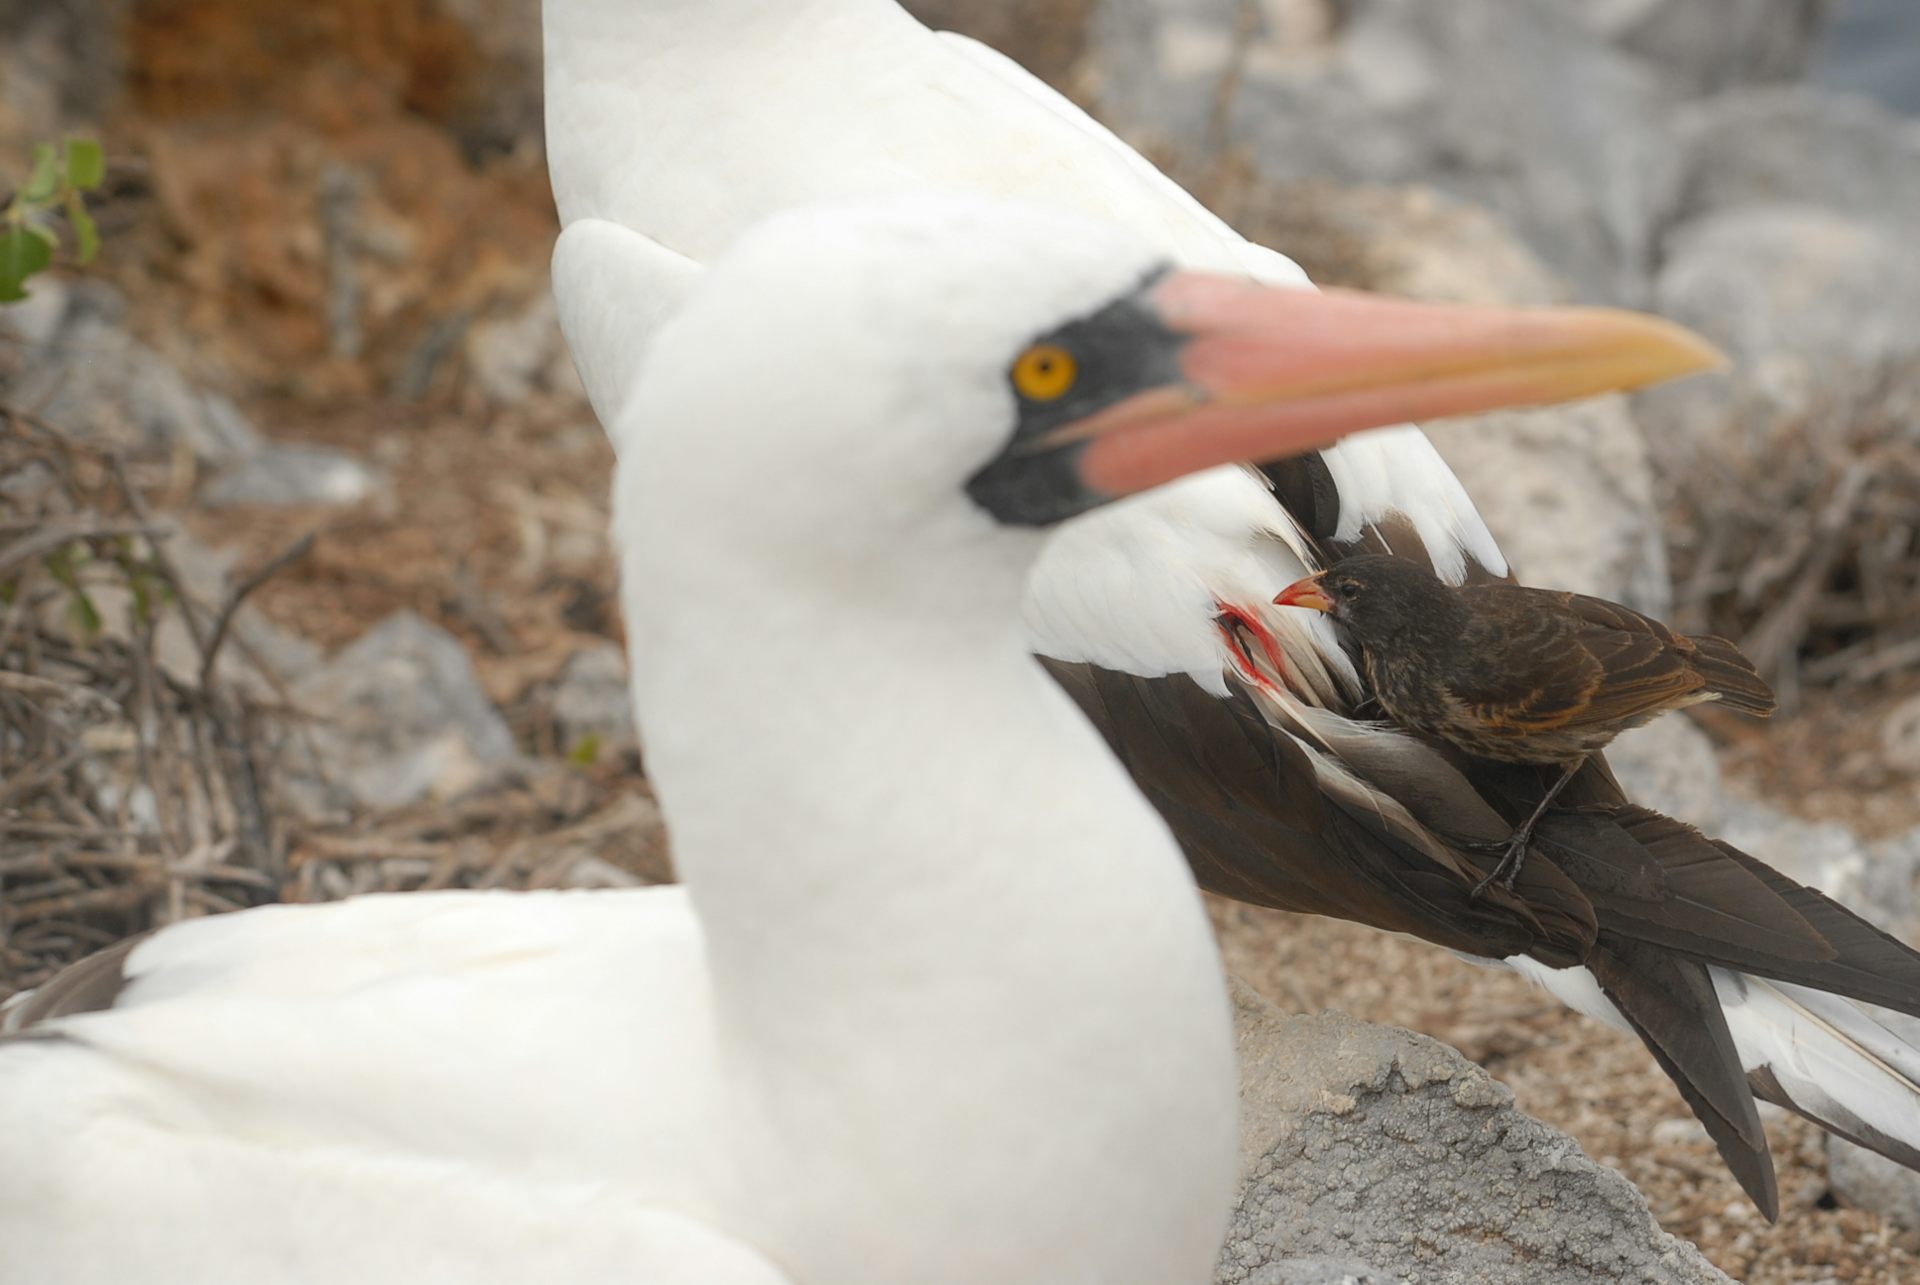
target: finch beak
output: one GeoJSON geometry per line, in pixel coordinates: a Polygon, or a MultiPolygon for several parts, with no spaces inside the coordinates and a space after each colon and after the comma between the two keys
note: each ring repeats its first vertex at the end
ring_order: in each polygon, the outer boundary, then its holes
{"type": "Polygon", "coordinates": [[[1274,605],[1300,607],[1331,614],[1334,605],[1323,591],[1321,584],[1324,571],[1298,580],[1280,592],[1273,600],[1274,605]]]}

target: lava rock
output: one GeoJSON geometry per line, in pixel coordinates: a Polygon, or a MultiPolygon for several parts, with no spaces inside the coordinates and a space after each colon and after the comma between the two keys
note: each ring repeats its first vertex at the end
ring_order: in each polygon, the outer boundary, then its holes
{"type": "MultiPolygon", "coordinates": [[[[1830,1134],[1827,1140],[1829,1181],[1834,1194],[1847,1205],[1870,1211],[1909,1231],[1920,1230],[1920,1175],[1891,1160],[1830,1134]]],[[[1905,1034],[1909,1041],[1920,1037],[1920,1031],[1908,1030],[1905,1034]]]]}
{"type": "MultiPolygon", "coordinates": [[[[1810,822],[1751,799],[1728,797],[1721,837],[1776,869],[1834,899],[1884,931],[1906,942],[1920,941],[1920,827],[1870,844],[1846,826],[1832,821],[1810,822]]],[[[1920,1020],[1887,1013],[1882,1020],[1907,1025],[1920,1037],[1920,1020]]]]}
{"type": "Polygon", "coordinates": [[[1689,96],[1716,93],[1743,84],[1797,80],[1810,66],[1835,0],[1571,0],[1577,10],[1620,48],[1632,52],[1658,69],[1665,81],[1689,96]]]}
{"type": "Polygon", "coordinates": [[[556,392],[584,404],[585,396],[559,327],[557,306],[550,290],[543,289],[515,313],[476,322],[468,331],[464,343],[467,368],[481,393],[494,404],[516,405],[537,392],[556,392]]]}
{"type": "Polygon", "coordinates": [[[1356,1263],[1321,1259],[1288,1259],[1265,1265],[1247,1279],[1247,1285],[1399,1285],[1404,1278],[1356,1263]]]}
{"type": "Polygon", "coordinates": [[[1849,907],[1887,931],[1911,943],[1920,940],[1920,827],[1882,840],[1867,847],[1866,859],[1853,869],[1853,878],[1840,886],[1839,894],[1849,907]]]}
{"type": "MultiPolygon", "coordinates": [[[[112,289],[91,282],[67,291],[56,323],[44,317],[35,324],[48,336],[26,364],[14,396],[20,404],[35,406],[42,417],[90,440],[108,442],[133,451],[167,453],[180,446],[207,465],[235,464],[262,449],[262,439],[242,413],[224,396],[198,388],[168,360],[132,336],[122,323],[125,303],[112,289]]],[[[50,288],[36,279],[36,294],[50,288]]]]}
{"type": "Polygon", "coordinates": [[[1606,759],[1631,800],[1683,821],[1711,834],[1717,833],[1726,813],[1721,771],[1711,738],[1687,716],[1673,714],[1622,734],[1607,747],[1606,759]]]}
{"type": "Polygon", "coordinates": [[[1887,763],[1896,770],[1920,776],[1920,696],[1905,699],[1884,717],[1880,731],[1881,744],[1887,763]]]}
{"type": "Polygon", "coordinates": [[[520,770],[525,763],[503,718],[486,697],[466,652],[452,635],[409,611],[394,614],[293,687],[299,707],[316,717],[312,735],[322,763],[319,778],[295,781],[296,797],[308,812],[336,814],[341,804],[381,810],[433,798],[450,798],[471,790],[497,773],[520,770]]]}
{"type": "Polygon", "coordinates": [[[629,691],[626,659],[623,651],[612,643],[604,643],[572,654],[561,672],[552,697],[552,717],[567,745],[592,735],[614,743],[631,743],[637,738],[629,691]]]}
{"type": "Polygon", "coordinates": [[[1587,1158],[1572,1139],[1518,1112],[1511,1091],[1437,1041],[1405,1031],[1369,1025],[1340,1014],[1285,1016],[1237,981],[1234,990],[1242,1074],[1242,1189],[1216,1276],[1219,1285],[1248,1285],[1277,1278],[1260,1273],[1301,1257],[1388,1265],[1408,1285],[1599,1285],[1628,1280],[1656,1285],[1729,1285],[1692,1246],[1659,1229],[1644,1200],[1624,1178],[1587,1158]]]}
{"type": "Polygon", "coordinates": [[[1647,451],[1623,399],[1604,398],[1547,410],[1508,412],[1429,425],[1429,436],[1465,484],[1519,576],[1525,583],[1577,591],[1617,601],[1659,618],[1671,608],[1671,586],[1647,451]]]}
{"type": "Polygon", "coordinates": [[[1910,239],[1920,201],[1920,130],[1874,103],[1802,87],[1739,90],[1687,108],[1679,117],[1676,131],[1685,153],[1670,224],[1684,223],[1709,212],[1757,204],[1796,203],[1818,207],[1891,228],[1910,239]]]}
{"type": "Polygon", "coordinates": [[[349,454],[325,447],[293,444],[271,444],[259,450],[219,473],[199,492],[200,503],[211,508],[242,506],[285,507],[304,505],[352,506],[384,487],[383,475],[349,454]]]}
{"type": "MultiPolygon", "coordinates": [[[[1829,1183],[1834,1194],[1847,1205],[1871,1211],[1909,1232],[1920,1231],[1920,1174],[1893,1161],[1831,1134],[1826,1139],[1829,1183]]],[[[1920,1047],[1920,1019],[1882,1009],[1871,1009],[1873,1016],[1911,1046],[1920,1047]]],[[[1920,831],[1907,839],[1913,857],[1920,858],[1920,831]]]]}
{"type": "Polygon", "coordinates": [[[23,144],[42,142],[81,122],[105,120],[121,98],[126,62],[121,31],[132,0],[0,0],[0,142],[13,157],[23,144]]]}
{"type": "MultiPolygon", "coordinates": [[[[1339,20],[1316,37],[1299,23],[1259,22],[1243,37],[1245,7],[1236,0],[1140,0],[1103,6],[1094,16],[1090,60],[1098,112],[1131,138],[1182,159],[1242,157],[1270,182],[1318,177],[1348,182],[1418,182],[1483,204],[1504,217],[1555,270],[1575,281],[1584,297],[1633,302],[1643,297],[1653,254],[1655,215],[1670,203],[1680,157],[1667,119],[1674,98],[1653,72],[1612,45],[1560,4],[1515,4],[1508,0],[1353,0],[1338,7],[1339,20]]],[[[1193,177],[1205,178],[1204,161],[1193,165],[1193,177]]]]}
{"type": "MultiPolygon", "coordinates": [[[[1789,375],[1766,369],[1792,356],[1805,368],[1841,363],[1855,370],[1870,370],[1920,354],[1920,268],[1906,243],[1883,226],[1846,214],[1805,204],[1765,203],[1724,211],[1692,222],[1671,236],[1657,289],[1658,310],[1705,333],[1734,357],[1737,375],[1749,383],[1808,382],[1816,377],[1798,368],[1789,375]]],[[[1920,155],[1915,156],[1916,178],[1920,178],[1920,155]]]]}
{"type": "Polygon", "coordinates": [[[1844,437],[1879,419],[1896,424],[1905,416],[1896,399],[1914,394],[1900,370],[1920,369],[1920,265],[1902,236],[1858,217],[1805,205],[1769,203],[1719,211],[1676,231],[1656,287],[1658,310],[1702,332],[1729,353],[1730,368],[1638,393],[1633,400],[1661,474],[1674,488],[1709,504],[1725,491],[1728,468],[1774,458],[1788,436],[1810,434],[1804,448],[1841,460],[1859,449],[1844,437]]]}

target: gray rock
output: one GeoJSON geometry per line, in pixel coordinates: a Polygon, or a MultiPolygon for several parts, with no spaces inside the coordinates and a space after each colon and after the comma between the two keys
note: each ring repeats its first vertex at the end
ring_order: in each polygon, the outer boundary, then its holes
{"type": "MultiPolygon", "coordinates": [[[[1920,942],[1920,828],[1873,843],[1851,884],[1841,887],[1841,894],[1849,907],[1887,931],[1909,942],[1920,942]]],[[[1916,1024],[1916,1034],[1920,1034],[1920,1024],[1916,1024]]],[[[1902,1018],[1911,1023],[1916,1019],[1902,1018]]]]}
{"type": "Polygon", "coordinates": [[[1621,48],[1634,53],[1659,69],[1664,79],[1686,95],[1714,94],[1743,83],[1791,81],[1803,75],[1812,60],[1834,0],[1569,0],[1579,12],[1621,48]]]}
{"type": "Polygon", "coordinates": [[[1386,292],[1421,299],[1479,305],[1546,305],[1568,302],[1572,291],[1496,216],[1482,208],[1427,187],[1308,181],[1270,185],[1238,198],[1228,207],[1242,231],[1257,241],[1282,248],[1321,283],[1386,292]]]}
{"type": "MultiPolygon", "coordinates": [[[[1673,487],[1710,502],[1729,467],[1762,469],[1786,434],[1847,434],[1879,413],[1897,423],[1900,410],[1885,399],[1900,386],[1891,373],[1920,360],[1920,256],[1887,228],[1851,216],[1803,205],[1759,204],[1710,214],[1674,233],[1656,288],[1657,310],[1701,331],[1730,354],[1730,369],[1644,391],[1633,399],[1662,475],[1673,487]]],[[[1855,447],[1837,441],[1827,454],[1839,459],[1855,447]]]]}
{"type": "Polygon", "coordinates": [[[552,714],[565,742],[572,745],[590,734],[612,742],[632,742],[637,738],[629,692],[626,657],[620,648],[608,642],[572,654],[561,673],[552,696],[552,714]]]}
{"type": "Polygon", "coordinates": [[[1900,703],[1883,718],[1880,731],[1881,748],[1888,766],[1903,772],[1920,776],[1920,696],[1914,696],[1900,703]]]}
{"type": "Polygon", "coordinates": [[[1709,833],[1717,833],[1723,821],[1725,808],[1721,772],[1711,739],[1690,718],[1672,714],[1619,736],[1607,750],[1607,760],[1629,797],[1643,805],[1689,823],[1709,833]]]}
{"type": "Polygon", "coordinates": [[[1920,47],[1920,10],[1909,0],[1844,0],[1829,27],[1828,35],[1817,52],[1810,73],[1819,85],[1836,91],[1872,96],[1894,110],[1920,116],[1920,76],[1915,75],[1914,51],[1920,47]]]}
{"type": "Polygon", "coordinates": [[[92,283],[74,289],[55,332],[28,366],[15,397],[20,403],[38,406],[42,415],[66,430],[134,450],[166,452],[182,446],[207,465],[237,463],[261,448],[261,438],[237,408],[226,397],[199,389],[165,358],[130,335],[121,322],[124,303],[108,288],[92,283]]]}
{"type": "Polygon", "coordinates": [[[352,456],[326,447],[277,443],[263,447],[220,472],[201,489],[198,499],[206,507],[326,505],[345,507],[359,502],[386,485],[382,474],[352,456]]]}
{"type": "Polygon", "coordinates": [[[293,695],[301,708],[316,717],[313,739],[320,755],[323,779],[304,781],[297,792],[303,806],[324,814],[333,811],[331,792],[345,792],[345,802],[368,808],[390,808],[430,798],[447,798],[463,793],[500,772],[519,769],[525,763],[502,716],[487,699],[467,654],[452,635],[408,611],[390,617],[294,686],[293,695]]]}
{"type": "Polygon", "coordinates": [[[1677,133],[1684,149],[1684,169],[1671,222],[1683,223],[1709,212],[1763,203],[1795,203],[1819,207],[1891,228],[1910,239],[1920,207],[1920,131],[1871,102],[1798,87],[1740,90],[1690,107],[1678,117],[1677,133]]]}
{"type": "Polygon", "coordinates": [[[1247,1279],[1247,1285],[1399,1285],[1404,1278],[1353,1262],[1321,1259],[1288,1259],[1266,1264],[1247,1279]]]}
{"type": "MultiPolygon", "coordinates": [[[[269,622],[251,603],[242,603],[230,623],[229,636],[218,661],[220,679],[259,699],[278,701],[283,690],[321,665],[325,655],[318,646],[269,622]]],[[[181,527],[167,524],[166,550],[188,593],[209,612],[221,610],[232,592],[235,571],[233,554],[204,545],[181,527]]],[[[183,681],[197,681],[201,655],[179,615],[171,613],[155,634],[156,661],[183,681]]]]}
{"type": "Polygon", "coordinates": [[[478,321],[468,331],[464,342],[467,368],[481,393],[497,405],[517,404],[538,391],[560,392],[585,400],[559,327],[556,305],[550,291],[543,290],[515,314],[478,321]]]}
{"type": "Polygon", "coordinates": [[[40,347],[53,341],[63,323],[71,301],[71,288],[58,277],[43,275],[32,278],[27,287],[28,298],[0,307],[0,336],[30,347],[40,347]]]}
{"type": "Polygon", "coordinates": [[[105,120],[121,94],[125,61],[122,36],[130,0],[0,0],[0,139],[11,157],[22,144],[43,141],[79,124],[105,120]]]}
{"type": "Polygon", "coordinates": [[[1543,410],[1511,412],[1429,424],[1426,431],[1470,492],[1520,578],[1530,584],[1569,589],[1619,601],[1658,617],[1669,613],[1671,588],[1647,449],[1622,398],[1612,397],[1543,410]]]}
{"type": "Polygon", "coordinates": [[[1356,0],[1340,6],[1342,21],[1318,41],[1299,35],[1297,23],[1266,22],[1237,50],[1240,0],[1127,0],[1102,6],[1092,22],[1091,67],[1100,113],[1133,138],[1187,159],[1243,153],[1264,179],[1423,183],[1486,205],[1504,217],[1555,270],[1572,278],[1586,297],[1633,301],[1642,297],[1652,257],[1654,217],[1670,203],[1678,156],[1666,118],[1668,95],[1652,72],[1606,42],[1559,4],[1515,4],[1510,0],[1356,0]]]}
{"type": "Polygon", "coordinates": [[[1343,1015],[1286,1016],[1236,982],[1235,991],[1242,1071],[1242,1191],[1215,1279],[1223,1285],[1251,1285],[1268,1268],[1301,1257],[1388,1265],[1409,1285],[1599,1285],[1627,1281],[1683,1285],[1727,1285],[1727,1280],[1692,1247],[1660,1229],[1628,1181],[1588,1159],[1572,1139],[1519,1113],[1508,1089],[1443,1045],[1410,1032],[1364,1024],[1343,1015]]]}
{"type": "Polygon", "coordinates": [[[1725,818],[1719,837],[1801,883],[1806,884],[1866,915],[1861,893],[1871,859],[1866,845],[1848,828],[1835,822],[1813,822],[1794,817],[1758,801],[1728,797],[1725,818]]]}
{"type": "MultiPolygon", "coordinates": [[[[1868,1210],[1907,1230],[1920,1230],[1920,1175],[1891,1160],[1830,1134],[1827,1139],[1828,1175],[1833,1193],[1847,1205],[1868,1210]]],[[[1914,1039],[1916,1034],[1908,1031],[1907,1038],[1914,1039]]]]}
{"type": "Polygon", "coordinates": [[[1920,264],[1909,245],[1885,227],[1853,216],[1805,204],[1761,203],[1724,211],[1689,223],[1669,239],[1656,293],[1659,311],[1704,332],[1734,357],[1736,375],[1750,384],[1812,382],[1808,368],[1842,362],[1856,370],[1876,368],[1920,353],[1920,264]],[[1799,364],[1782,373],[1769,367],[1795,357],[1799,364]]]}
{"type": "MultiPolygon", "coordinates": [[[[1872,1211],[1907,1231],[1920,1231],[1920,1173],[1836,1136],[1828,1135],[1826,1141],[1829,1181],[1834,1194],[1847,1205],[1872,1211]]],[[[1920,1049],[1920,1019],[1883,1009],[1869,1008],[1872,1017],[1910,1045],[1920,1049]]],[[[1911,878],[1916,864],[1920,864],[1920,830],[1902,840],[1906,847],[1904,873],[1911,878]]],[[[1911,912],[1911,889],[1909,885],[1907,910],[1911,912]]]]}
{"type": "MultiPolygon", "coordinates": [[[[234,613],[217,660],[217,680],[255,699],[278,703],[289,684],[315,669],[322,659],[321,648],[272,624],[250,603],[243,603],[234,613]]],[[[172,563],[185,597],[194,602],[200,621],[208,621],[228,603],[234,582],[234,556],[203,544],[170,517],[159,517],[152,545],[172,563]]],[[[170,606],[160,609],[154,635],[154,659],[161,670],[183,685],[197,686],[202,664],[202,650],[184,621],[184,612],[170,606]]],[[[136,597],[120,573],[103,569],[87,576],[88,595],[98,613],[102,638],[125,642],[133,639],[136,621],[136,597]]],[[[65,601],[55,596],[43,604],[45,628],[64,629],[65,601]]]]}

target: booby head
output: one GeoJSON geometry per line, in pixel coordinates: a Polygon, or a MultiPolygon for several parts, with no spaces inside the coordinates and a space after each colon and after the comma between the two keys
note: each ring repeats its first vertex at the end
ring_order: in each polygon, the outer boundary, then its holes
{"type": "Polygon", "coordinates": [[[777,215],[746,236],[707,271],[686,308],[657,336],[618,437],[645,445],[681,504],[746,494],[727,514],[727,526],[754,529],[756,547],[786,547],[794,556],[899,549],[954,527],[1034,531],[1193,472],[1234,461],[1272,459],[1329,445],[1344,434],[1412,419],[1559,400],[1650,382],[1717,363],[1719,354],[1688,331],[1654,318],[1612,310],[1467,308],[1256,284],[1241,278],[1178,270],[1134,233],[1057,212],[974,198],[920,196],[861,206],[823,206],[777,215]]]}

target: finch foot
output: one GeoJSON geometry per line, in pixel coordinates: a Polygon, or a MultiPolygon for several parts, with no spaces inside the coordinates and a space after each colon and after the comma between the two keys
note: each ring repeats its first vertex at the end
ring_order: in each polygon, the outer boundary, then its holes
{"type": "Polygon", "coordinates": [[[1578,770],[1583,760],[1565,768],[1528,817],[1516,827],[1504,845],[1489,843],[1470,845],[1482,851],[1492,851],[1497,847],[1504,846],[1503,855],[1493,870],[1470,890],[1470,899],[1479,900],[1496,881],[1510,893],[1514,891],[1535,826],[1553,801],[1578,770]]]}
{"type": "Polygon", "coordinates": [[[1470,898],[1479,901],[1496,882],[1510,892],[1514,890],[1520,873],[1523,867],[1532,829],[1532,821],[1515,830],[1512,837],[1503,845],[1486,845],[1489,850],[1497,846],[1503,846],[1503,855],[1492,871],[1479,881],[1470,891],[1470,898]]]}

